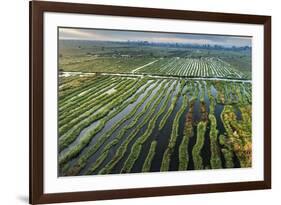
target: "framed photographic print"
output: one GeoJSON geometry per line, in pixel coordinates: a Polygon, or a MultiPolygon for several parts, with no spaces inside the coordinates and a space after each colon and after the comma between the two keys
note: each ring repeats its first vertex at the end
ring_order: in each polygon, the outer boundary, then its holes
{"type": "Polygon", "coordinates": [[[31,1],[30,6],[30,204],[157,196],[247,190],[271,188],[271,16],[265,16],[141,8],[66,3],[31,1]]]}

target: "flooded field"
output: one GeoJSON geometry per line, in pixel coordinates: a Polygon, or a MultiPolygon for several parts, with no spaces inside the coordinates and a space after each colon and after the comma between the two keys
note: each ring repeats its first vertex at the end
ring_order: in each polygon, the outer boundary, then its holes
{"type": "Polygon", "coordinates": [[[194,80],[181,78],[177,79],[161,79],[146,77],[136,77],[93,75],[70,75],[61,77],[59,97],[59,175],[64,176],[150,172],[205,169],[251,167],[251,82],[226,82],[217,80],[194,80]]]}

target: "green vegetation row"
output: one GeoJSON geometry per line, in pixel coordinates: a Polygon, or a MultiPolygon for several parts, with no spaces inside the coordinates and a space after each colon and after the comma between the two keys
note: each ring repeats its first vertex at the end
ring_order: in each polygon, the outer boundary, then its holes
{"type": "Polygon", "coordinates": [[[215,115],[215,100],[211,93],[210,89],[210,85],[207,84],[207,89],[209,101],[210,102],[209,105],[210,110],[209,114],[210,128],[210,134],[209,132],[210,138],[211,156],[210,162],[212,170],[213,169],[218,169],[222,168],[222,164],[221,160],[220,149],[218,143],[218,138],[219,132],[217,129],[217,123],[215,115]]]}
{"type": "Polygon", "coordinates": [[[138,70],[138,73],[144,73],[155,74],[155,75],[159,74],[163,74],[185,76],[208,77],[219,77],[246,78],[247,76],[242,73],[232,66],[219,58],[185,58],[176,57],[170,58],[157,59],[157,61],[152,64],[148,66],[143,67],[142,69],[138,70]]]}
{"type": "Polygon", "coordinates": [[[136,90],[136,86],[132,87],[134,83],[134,81],[125,81],[121,86],[119,92],[115,92],[114,94],[107,97],[101,97],[101,99],[96,101],[97,105],[86,111],[82,113],[79,112],[72,115],[64,119],[63,122],[59,123],[60,124],[59,131],[60,137],[61,135],[60,140],[62,140],[62,144],[64,144],[63,139],[67,138],[75,132],[76,134],[80,133],[81,129],[82,129],[92,123],[100,119],[109,113],[109,111],[113,109],[116,102],[120,102],[119,99],[123,99],[124,100],[128,98],[132,94],[137,91],[136,90]]]}
{"type": "Polygon", "coordinates": [[[198,82],[190,81],[187,92],[189,92],[191,97],[189,101],[194,101],[198,98],[199,94],[199,86],[198,82]]]}
{"type": "Polygon", "coordinates": [[[80,76],[78,75],[73,75],[71,76],[59,76],[59,91],[63,91],[63,90],[65,86],[71,88],[71,83],[72,85],[74,81],[80,78],[80,76]]]}
{"type": "Polygon", "coordinates": [[[72,95],[70,94],[73,93],[81,89],[86,89],[91,83],[92,85],[92,80],[94,80],[97,82],[103,79],[95,75],[85,76],[81,77],[78,75],[74,75],[76,76],[66,77],[59,76],[58,82],[59,80],[59,88],[58,86],[59,92],[59,101],[61,101],[66,100],[68,95],[72,95]],[[66,81],[62,79],[72,79],[70,80],[69,80],[65,83],[62,82],[66,81]]]}
{"type": "Polygon", "coordinates": [[[204,169],[203,162],[202,158],[200,154],[201,152],[202,147],[203,149],[205,134],[206,130],[207,122],[203,121],[200,121],[197,126],[197,136],[196,143],[193,148],[192,151],[193,160],[194,164],[194,168],[195,170],[204,169]]]}
{"type": "Polygon", "coordinates": [[[76,95],[71,97],[70,99],[63,101],[59,102],[61,103],[59,111],[60,114],[63,114],[63,112],[68,112],[72,110],[72,109],[76,107],[77,103],[82,104],[93,97],[96,97],[104,93],[108,90],[124,80],[119,78],[111,78],[111,79],[104,82],[98,82],[91,87],[86,89],[80,90],[82,91],[76,94],[76,95]]]}
{"type": "MultiPolygon", "coordinates": [[[[138,113],[132,121],[128,125],[124,127],[114,139],[114,140],[109,143],[101,152],[102,153],[91,168],[88,170],[87,174],[90,174],[94,172],[101,164],[108,155],[109,154],[109,150],[116,146],[122,139],[125,135],[127,131],[136,125],[138,121],[146,112],[146,111],[158,96],[154,95],[147,103],[140,113],[138,113]]],[[[114,160],[111,160],[112,163],[109,162],[107,166],[108,166],[108,173],[113,168],[122,157],[125,153],[128,145],[129,143],[133,138],[128,139],[130,140],[127,139],[126,144],[125,142],[119,147],[114,156],[114,160]]],[[[162,83],[159,89],[163,89],[164,84],[162,83]]],[[[148,94],[151,95],[152,91],[151,89],[148,94]]]]}
{"type": "Polygon", "coordinates": [[[233,158],[233,153],[232,149],[230,145],[227,141],[225,136],[224,135],[220,135],[219,138],[219,140],[220,144],[224,147],[221,150],[224,158],[225,160],[225,167],[228,168],[232,168],[234,167],[233,158]]]}
{"type": "MultiPolygon", "coordinates": [[[[152,133],[156,125],[156,122],[159,117],[163,114],[165,109],[160,109],[150,120],[148,123],[148,126],[145,131],[144,134],[139,137],[132,146],[131,151],[126,161],[125,162],[121,171],[121,173],[129,173],[131,170],[135,162],[138,158],[140,154],[142,149],[142,145],[147,141],[149,137],[152,133]]],[[[159,105],[164,97],[167,97],[167,93],[170,87],[171,83],[168,83],[168,85],[164,91],[160,98],[159,97],[155,103],[155,105],[159,105]]]]}
{"type": "MultiPolygon", "coordinates": [[[[142,166],[142,172],[149,172],[155,155],[157,145],[157,141],[150,136],[157,126],[156,122],[160,120],[158,129],[161,130],[160,125],[162,121],[162,128],[164,127],[175,108],[181,95],[183,100],[182,105],[173,120],[172,131],[167,148],[164,153],[161,166],[161,171],[168,171],[170,166],[171,155],[176,151],[178,152],[179,162],[178,170],[187,170],[189,164],[190,158],[188,151],[189,141],[193,134],[194,124],[197,130],[196,143],[192,149],[192,156],[194,164],[194,169],[204,169],[201,153],[205,142],[206,130],[210,125],[208,136],[210,139],[210,165],[206,165],[205,168],[218,169],[222,168],[222,156],[224,159],[224,167],[229,168],[234,167],[234,156],[238,158],[241,167],[251,167],[251,153],[252,149],[251,134],[251,101],[250,97],[251,87],[250,83],[230,83],[211,81],[189,81],[165,80],[160,84],[160,88],[152,97],[151,95],[156,86],[161,83],[146,79],[141,83],[138,81],[139,86],[133,94],[128,91],[132,86],[127,85],[128,90],[121,86],[122,90],[125,90],[122,95],[127,96],[127,101],[123,99],[123,103],[114,107],[113,111],[98,120],[97,126],[89,129],[93,132],[87,138],[88,130],[79,138],[78,146],[69,144],[69,150],[59,157],[60,168],[64,174],[68,176],[79,175],[89,162],[92,157],[98,153],[97,158],[85,173],[111,174],[118,163],[118,168],[121,161],[125,160],[120,173],[130,173],[142,153],[143,149],[143,145],[152,139],[149,150],[146,151],[146,157],[142,166]],[[98,133],[102,130],[106,123],[125,108],[131,103],[135,102],[145,91],[146,93],[141,99],[132,109],[129,113],[122,117],[121,121],[116,122],[110,129],[98,137],[96,142],[93,145],[86,147],[98,133]],[[185,123],[183,135],[178,150],[175,150],[175,144],[178,137],[178,131],[180,112],[184,103],[188,111],[185,117],[185,123]],[[215,116],[216,103],[224,105],[221,115],[221,119],[226,132],[221,134],[217,127],[217,120],[215,116]],[[193,119],[194,109],[194,105],[199,97],[201,117],[199,123],[193,119]],[[208,114],[205,99],[207,93],[209,105],[209,112],[208,114]],[[74,164],[70,166],[68,162],[79,155],[79,158],[75,159],[74,164]],[[139,108],[145,103],[144,108],[138,113],[139,108]],[[131,122],[127,125],[123,124],[131,118],[131,122]],[[213,96],[211,89],[215,89],[216,95],[213,96]],[[241,118],[237,116],[238,111],[241,113],[241,118]],[[114,132],[117,132],[115,137],[111,139],[114,132]],[[112,151],[116,149],[112,158],[112,151]],[[139,132],[145,128],[144,133],[139,132]],[[83,143],[80,139],[86,139],[83,143]],[[177,117],[178,123],[175,122],[177,117]],[[125,95],[129,93],[132,95],[125,95]]],[[[84,97],[84,104],[80,103],[79,108],[84,109],[87,113],[91,94],[85,98],[86,94],[79,97],[84,97]]],[[[75,114],[70,112],[67,116],[75,119],[75,114]]],[[[109,98],[100,96],[100,103],[109,98]]],[[[121,88],[114,93],[119,93],[114,99],[120,94],[121,88]]],[[[118,82],[114,87],[123,84],[118,82]]],[[[105,109],[108,104],[100,108],[105,109]]]]}
{"type": "Polygon", "coordinates": [[[59,66],[60,70],[71,71],[100,72],[129,72],[136,68],[144,65],[155,60],[159,60],[155,64],[155,66],[151,65],[141,69],[140,72],[153,73],[166,72],[179,73],[183,75],[193,74],[194,75],[232,75],[230,74],[236,75],[241,72],[250,76],[251,70],[251,50],[249,49],[245,51],[237,50],[220,50],[209,48],[199,48],[165,47],[155,45],[140,45],[139,43],[133,44],[130,42],[126,43],[114,42],[82,42],[61,40],[59,48],[59,66]],[[169,66],[165,66],[165,64],[170,64],[169,66]]]}
{"type": "Polygon", "coordinates": [[[99,79],[95,74],[91,74],[83,76],[82,76],[75,74],[72,76],[67,77],[59,76],[59,96],[61,97],[66,94],[70,93],[74,90],[72,89],[76,89],[85,83],[89,83],[91,80],[95,79],[99,81],[99,79]],[[67,80],[62,80],[64,79],[69,79],[67,80]]]}
{"type": "MultiPolygon", "coordinates": [[[[101,130],[102,130],[106,123],[106,122],[112,118],[124,109],[130,104],[137,100],[139,96],[135,96],[130,100],[122,104],[123,100],[121,95],[120,97],[122,98],[117,98],[113,101],[117,102],[115,107],[118,106],[114,111],[101,120],[97,127],[87,130],[83,136],[81,138],[76,146],[71,148],[68,152],[59,158],[59,161],[60,165],[61,165],[65,164],[68,160],[73,158],[77,156],[83,149],[83,148],[87,146],[95,135],[101,130]]],[[[133,92],[132,93],[128,93],[126,97],[127,98],[131,97],[138,89],[138,88],[143,84],[139,81],[136,85],[133,92]]],[[[140,92],[139,95],[141,94],[140,92]]]]}
{"type": "MultiPolygon", "coordinates": [[[[160,99],[163,94],[163,88],[165,87],[165,83],[163,81],[160,88],[149,101],[143,109],[134,119],[131,123],[122,129],[122,132],[119,133],[118,137],[121,136],[120,138],[126,134],[128,130],[134,127],[135,129],[131,132],[130,132],[128,136],[118,148],[113,157],[99,172],[99,174],[106,174],[110,173],[117,163],[122,159],[125,154],[129,144],[135,137],[141,129],[144,125],[145,126],[150,119],[154,112],[154,111],[158,105],[155,103],[159,97],[160,99]],[[137,124],[139,120],[143,115],[145,117],[144,118],[142,122],[138,124],[137,124]],[[147,110],[151,111],[147,113],[147,110]]],[[[92,169],[87,173],[92,173],[94,169],[92,169]]]]}
{"type": "Polygon", "coordinates": [[[227,143],[229,148],[234,151],[240,162],[240,166],[243,167],[251,167],[252,157],[252,152],[251,129],[251,105],[241,107],[242,115],[242,120],[238,121],[235,114],[233,106],[229,105],[225,105],[223,111],[221,114],[221,118],[223,122],[227,135],[227,140],[224,142],[227,143]]]}
{"type": "MultiPolygon", "coordinates": [[[[99,124],[95,127],[87,131],[86,136],[91,136],[95,134],[103,128],[105,123],[106,123],[107,119],[110,119],[117,114],[118,114],[119,108],[114,110],[115,111],[110,114],[109,114],[111,110],[112,110],[123,103],[126,99],[130,98],[146,81],[145,79],[141,79],[143,80],[137,82],[132,88],[129,88],[129,86],[126,86],[125,89],[129,89],[123,94],[117,97],[110,102],[106,107],[102,108],[99,112],[92,115],[77,124],[74,125],[64,136],[59,139],[59,149],[60,151],[67,147],[68,145],[74,141],[82,130],[83,129],[88,126],[94,122],[98,120],[100,120],[99,124]]],[[[86,137],[86,139],[88,138],[90,137],[86,137]]],[[[125,106],[121,107],[122,108],[125,106]]]]}
{"type": "Polygon", "coordinates": [[[152,161],[154,156],[156,152],[157,142],[155,139],[154,141],[151,142],[153,143],[151,143],[149,151],[144,163],[142,168],[142,172],[149,172],[150,170],[152,161]]]}
{"type": "MultiPolygon", "coordinates": [[[[154,89],[159,85],[159,81],[155,83],[156,82],[152,81],[145,86],[139,93],[140,96],[143,93],[147,90],[147,91],[146,95],[142,97],[142,98],[131,111],[128,115],[124,116],[121,121],[116,122],[109,131],[105,133],[101,136],[99,138],[95,144],[87,150],[87,152],[80,157],[73,166],[67,173],[67,175],[77,175],[86,165],[88,159],[97,152],[106,141],[107,140],[111,137],[114,132],[117,131],[122,124],[131,118],[135,115],[137,111],[141,106],[148,98],[151,94],[153,90],[154,89]],[[146,89],[152,84],[154,85],[148,90],[146,89]]],[[[107,154],[111,147],[110,145],[107,145],[105,149],[102,152],[104,156],[107,156],[107,154]]],[[[113,143],[111,144],[115,144],[118,140],[115,139],[113,143]]],[[[101,162],[104,160],[98,160],[101,162]]],[[[98,165],[97,161],[95,164],[98,165]]]]}
{"type": "Polygon", "coordinates": [[[121,81],[116,88],[119,90],[111,94],[104,93],[106,94],[101,95],[94,99],[94,102],[90,101],[92,103],[87,103],[79,107],[79,109],[75,112],[73,109],[73,113],[66,116],[65,117],[65,118],[60,121],[59,122],[59,132],[60,136],[67,132],[69,129],[79,122],[96,112],[106,108],[109,103],[113,100],[120,95],[121,95],[127,91],[127,89],[130,89],[134,82],[135,81],[128,81],[124,80],[126,81],[121,81]]]}
{"type": "Polygon", "coordinates": [[[75,63],[68,63],[60,64],[60,68],[64,71],[70,71],[91,72],[129,72],[148,63],[156,59],[149,57],[140,57],[132,58],[125,56],[123,57],[98,57],[89,59],[83,59],[79,62],[75,63]]]}
{"type": "Polygon", "coordinates": [[[59,92],[59,106],[62,106],[64,102],[72,98],[72,97],[76,96],[82,91],[84,91],[95,85],[97,83],[101,82],[101,81],[105,82],[113,77],[109,76],[95,76],[93,77],[89,77],[89,81],[88,79],[85,83],[85,80],[84,82],[82,77],[78,84],[77,82],[73,87],[72,89],[66,92],[59,92]]]}
{"type": "MultiPolygon", "coordinates": [[[[161,130],[163,128],[167,121],[169,117],[173,111],[176,105],[177,101],[180,96],[181,92],[180,94],[180,91],[178,91],[173,98],[170,106],[168,110],[163,117],[160,122],[159,126],[159,130],[161,130]]],[[[182,88],[181,86],[179,90],[183,89],[182,88]]]]}
{"type": "Polygon", "coordinates": [[[175,144],[176,146],[176,141],[178,137],[178,133],[179,123],[180,118],[185,110],[187,106],[188,100],[186,95],[183,96],[183,100],[181,106],[181,107],[178,112],[177,112],[173,122],[171,135],[170,138],[168,146],[165,151],[163,157],[161,166],[160,170],[163,171],[167,171],[169,170],[170,162],[170,158],[174,150],[175,144]]]}
{"type": "Polygon", "coordinates": [[[81,92],[75,96],[64,102],[60,106],[59,112],[60,114],[61,115],[68,112],[71,112],[73,108],[77,108],[77,105],[81,105],[86,102],[87,102],[91,99],[99,96],[103,94],[110,89],[114,87],[124,80],[123,80],[119,78],[114,78],[104,82],[97,83],[90,88],[81,92]]]}
{"type": "MultiPolygon", "coordinates": [[[[157,142],[156,140],[155,143],[151,144],[151,147],[148,155],[147,156],[147,157],[143,166],[143,170],[145,171],[149,171],[150,169],[151,163],[154,156],[157,142]]],[[[159,112],[163,114],[164,111],[169,108],[168,105],[169,102],[172,97],[172,95],[177,86],[177,84],[176,82],[169,92],[169,95],[168,96],[161,107],[159,112]]]]}
{"type": "Polygon", "coordinates": [[[199,83],[201,88],[200,91],[201,89],[200,102],[204,102],[205,100],[205,87],[204,82],[200,83],[200,80],[199,83]]]}
{"type": "Polygon", "coordinates": [[[218,133],[216,119],[214,114],[209,114],[210,126],[211,126],[210,131],[210,137],[211,155],[211,160],[210,158],[211,168],[214,169],[218,169],[222,168],[222,166],[220,152],[217,141],[219,131],[218,133]]]}
{"type": "Polygon", "coordinates": [[[66,103],[67,108],[61,111],[59,115],[59,121],[60,125],[66,124],[65,123],[65,118],[67,118],[67,116],[70,120],[72,118],[68,116],[74,115],[77,111],[83,112],[82,113],[89,110],[94,105],[96,106],[101,102],[111,96],[110,95],[110,94],[105,91],[107,91],[114,88],[116,91],[114,92],[117,92],[117,89],[124,86],[124,82],[125,82],[129,83],[130,81],[123,80],[119,80],[119,82],[108,85],[110,86],[105,85],[106,87],[95,93],[94,92],[89,95],[91,96],[84,96],[80,98],[81,101],[78,100],[78,102],[74,101],[67,104],[66,103]]]}
{"type": "Polygon", "coordinates": [[[188,112],[185,117],[184,133],[182,141],[179,147],[179,170],[187,170],[188,165],[189,161],[188,150],[188,146],[190,138],[193,136],[193,118],[194,106],[195,100],[193,100],[189,102],[189,108],[188,112]]]}
{"type": "Polygon", "coordinates": [[[217,92],[216,100],[218,104],[231,105],[237,104],[238,105],[244,105],[251,104],[251,84],[249,83],[243,83],[225,82],[217,81],[212,84],[215,88],[217,92]]]}

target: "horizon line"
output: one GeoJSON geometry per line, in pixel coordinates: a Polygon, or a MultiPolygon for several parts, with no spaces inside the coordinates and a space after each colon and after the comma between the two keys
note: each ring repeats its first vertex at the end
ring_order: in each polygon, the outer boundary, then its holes
{"type": "Polygon", "coordinates": [[[178,42],[166,42],[156,41],[138,40],[114,40],[116,41],[110,40],[106,40],[88,39],[84,39],[66,38],[58,38],[59,42],[60,40],[73,41],[85,41],[102,42],[112,42],[121,43],[136,42],[134,43],[141,42],[155,43],[160,44],[170,44],[177,45],[175,44],[190,45],[206,46],[208,45],[212,47],[217,46],[221,47],[228,48],[234,47],[239,48],[247,47],[252,48],[252,46],[250,45],[241,46],[229,45],[227,46],[219,44],[206,44],[192,43],[182,42],[184,43],[178,42]]]}

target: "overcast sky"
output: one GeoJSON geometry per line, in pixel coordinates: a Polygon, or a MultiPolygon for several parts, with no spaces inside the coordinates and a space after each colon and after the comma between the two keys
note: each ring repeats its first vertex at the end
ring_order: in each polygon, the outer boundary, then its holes
{"type": "Polygon", "coordinates": [[[152,42],[175,43],[184,43],[204,45],[206,44],[213,45],[219,45],[228,47],[233,46],[238,46],[236,47],[245,46],[251,46],[251,38],[249,37],[222,36],[217,35],[179,34],[164,33],[150,32],[143,32],[108,30],[86,29],[61,28],[60,28],[59,29],[59,39],[86,40],[111,41],[145,41],[152,42]]]}

